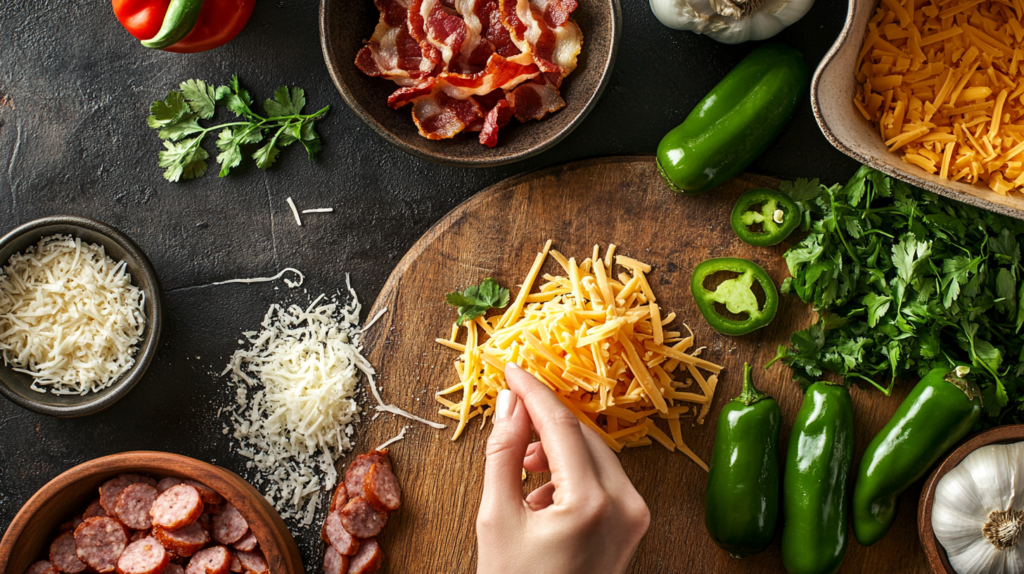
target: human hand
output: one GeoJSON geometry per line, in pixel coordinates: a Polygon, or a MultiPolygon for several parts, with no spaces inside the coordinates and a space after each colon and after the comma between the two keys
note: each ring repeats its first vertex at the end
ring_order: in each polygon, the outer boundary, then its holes
{"type": "Polygon", "coordinates": [[[483,498],[477,519],[478,574],[617,574],[625,571],[651,520],[648,507],[625,474],[614,452],[590,429],[583,426],[550,389],[517,365],[509,364],[504,371],[510,389],[498,394],[493,429],[487,444],[483,498]],[[522,468],[532,472],[551,471],[551,481],[532,492],[524,499],[522,495],[522,468]],[[530,444],[531,424],[541,441],[530,444]]]}

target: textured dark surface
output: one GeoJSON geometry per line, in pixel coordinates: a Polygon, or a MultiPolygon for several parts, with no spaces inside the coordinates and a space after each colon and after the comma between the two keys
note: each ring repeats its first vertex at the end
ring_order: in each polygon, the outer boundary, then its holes
{"type": "MultiPolygon", "coordinates": [[[[277,284],[205,286],[223,279],[270,275],[289,265],[304,271],[309,296],[344,287],[346,271],[367,308],[402,255],[435,221],[474,192],[509,176],[571,160],[613,154],[652,153],[664,132],[680,123],[695,103],[751,49],[751,45],[728,46],[659,25],[644,0],[623,0],[624,31],[610,88],[584,124],[554,149],[519,164],[484,170],[443,168],[409,156],[389,146],[344,107],[327,74],[318,39],[318,3],[314,0],[260,0],[246,29],[229,45],[204,54],[186,55],[147,51],[122,30],[105,1],[7,0],[0,2],[0,232],[43,215],[66,213],[99,219],[131,235],[153,262],[165,292],[165,324],[159,353],[144,380],[122,401],[98,415],[72,420],[51,419],[0,401],[0,528],[4,528],[34,491],[66,468],[101,455],[140,448],[182,453],[245,473],[244,458],[231,454],[216,411],[230,399],[219,374],[244,331],[256,328],[271,302],[308,296],[277,284]],[[144,124],[150,103],[193,76],[222,84],[235,72],[261,101],[281,83],[305,87],[309,110],[332,104],[332,112],[318,125],[325,144],[315,163],[309,163],[300,149],[288,148],[269,172],[261,172],[250,161],[223,180],[213,172],[196,181],[168,184],[155,164],[160,141],[144,124]],[[335,207],[334,214],[305,215],[302,228],[295,225],[284,199],[289,196],[302,208],[335,207]]],[[[856,164],[833,149],[819,132],[806,100],[779,141],[749,170],[782,177],[808,176],[837,182],[851,176],[856,164]]],[[[778,37],[803,51],[813,69],[842,27],[847,4],[838,0],[820,0],[805,18],[778,37]]],[[[293,529],[312,573],[320,548],[317,529],[293,529]]]]}

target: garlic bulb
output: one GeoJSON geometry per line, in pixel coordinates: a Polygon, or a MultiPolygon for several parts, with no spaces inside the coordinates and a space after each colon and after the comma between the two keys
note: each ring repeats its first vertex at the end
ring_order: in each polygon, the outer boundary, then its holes
{"type": "Polygon", "coordinates": [[[763,40],[773,36],[806,15],[815,0],[650,0],[651,8],[658,20],[670,28],[693,31],[699,34],[705,34],[722,43],[735,44],[751,40],[763,40]]]}
{"type": "Polygon", "coordinates": [[[951,565],[960,574],[988,573],[1005,574],[1024,572],[1024,546],[1019,539],[1024,531],[1024,442],[1005,445],[991,445],[977,449],[939,481],[936,489],[932,512],[932,525],[935,535],[946,551],[951,565]]]}

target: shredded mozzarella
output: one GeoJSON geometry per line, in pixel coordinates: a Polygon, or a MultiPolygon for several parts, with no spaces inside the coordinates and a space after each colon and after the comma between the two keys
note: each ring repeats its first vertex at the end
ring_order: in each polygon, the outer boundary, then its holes
{"type": "Polygon", "coordinates": [[[146,325],[144,292],[132,284],[124,262],[116,262],[108,256],[102,246],[83,242],[77,237],[56,235],[40,239],[38,243],[11,257],[0,276],[0,346],[5,364],[14,365],[14,370],[32,375],[32,390],[63,395],[83,395],[108,387],[135,364],[135,355],[146,325]]]}

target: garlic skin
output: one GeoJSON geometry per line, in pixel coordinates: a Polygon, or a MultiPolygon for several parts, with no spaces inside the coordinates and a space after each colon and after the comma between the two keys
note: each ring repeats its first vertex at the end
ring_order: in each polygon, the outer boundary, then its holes
{"type": "Polygon", "coordinates": [[[670,28],[691,31],[708,36],[721,43],[732,44],[766,39],[775,35],[804,16],[813,4],[815,0],[650,0],[651,9],[660,22],[670,28]]]}
{"type": "Polygon", "coordinates": [[[960,574],[1007,574],[1024,572],[1024,545],[1020,539],[1024,529],[1024,442],[1005,445],[990,445],[977,449],[940,480],[936,488],[932,512],[932,526],[936,537],[946,551],[951,565],[960,574]]]}

